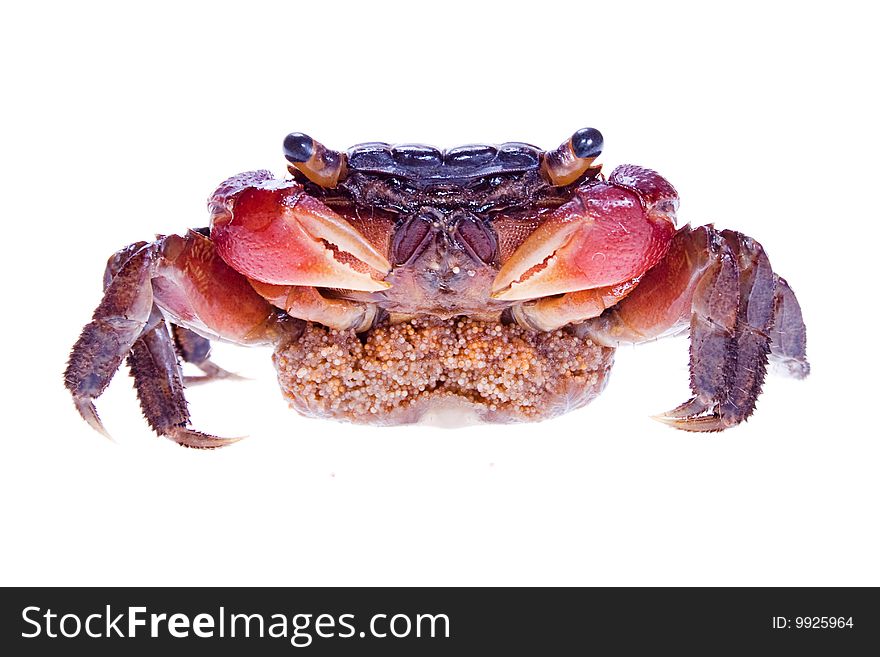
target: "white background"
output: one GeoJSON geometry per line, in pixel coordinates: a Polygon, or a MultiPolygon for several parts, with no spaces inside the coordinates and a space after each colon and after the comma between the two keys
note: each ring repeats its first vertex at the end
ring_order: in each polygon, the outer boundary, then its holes
{"type": "Polygon", "coordinates": [[[509,3],[268,3],[17,3],[2,10],[2,101],[3,447],[0,456],[0,584],[218,585],[455,584],[878,585],[877,296],[877,49],[870,3],[736,3],[730,8],[634,3],[509,3]],[[268,351],[218,347],[214,360],[255,380],[193,389],[189,395],[196,428],[250,438],[228,449],[206,452],[183,449],[150,433],[140,415],[129,377],[121,372],[97,405],[116,444],[107,441],[80,421],[61,383],[67,353],[98,301],[106,256],[129,242],[206,224],[205,199],[219,181],[240,171],[265,167],[284,172],[280,141],[289,131],[303,131],[339,150],[362,140],[419,141],[441,145],[522,140],[552,148],[583,125],[603,130],[606,167],[630,161],[657,169],[679,188],[682,220],[731,227],[758,238],[799,296],[806,317],[813,374],[803,382],[770,377],[753,420],[719,436],[676,432],[649,419],[687,397],[687,340],[679,339],[620,351],[608,390],[590,407],[544,424],[446,429],[418,427],[375,429],[301,418],[287,409],[277,389],[268,351]]]}

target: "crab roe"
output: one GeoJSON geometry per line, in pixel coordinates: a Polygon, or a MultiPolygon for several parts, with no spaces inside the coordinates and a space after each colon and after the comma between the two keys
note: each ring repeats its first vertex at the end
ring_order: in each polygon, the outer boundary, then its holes
{"type": "Polygon", "coordinates": [[[298,340],[280,346],[273,355],[282,389],[291,406],[303,414],[371,424],[398,424],[418,421],[429,409],[448,404],[470,406],[482,420],[496,422],[529,421],[545,419],[588,403],[603,389],[614,351],[564,330],[538,333],[521,327],[458,317],[446,320],[426,317],[375,328],[361,341],[354,331],[336,331],[311,322],[298,340]]]}

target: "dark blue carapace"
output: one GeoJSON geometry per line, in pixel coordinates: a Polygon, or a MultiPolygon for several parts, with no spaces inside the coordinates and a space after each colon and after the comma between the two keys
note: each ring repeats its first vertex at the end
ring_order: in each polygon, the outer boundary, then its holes
{"type": "Polygon", "coordinates": [[[510,142],[499,145],[475,144],[456,147],[444,151],[428,145],[414,144],[391,145],[380,141],[356,145],[347,151],[347,160],[350,171],[385,175],[408,179],[451,180],[520,173],[539,168],[541,161],[541,149],[531,145],[517,142],[510,142]]]}

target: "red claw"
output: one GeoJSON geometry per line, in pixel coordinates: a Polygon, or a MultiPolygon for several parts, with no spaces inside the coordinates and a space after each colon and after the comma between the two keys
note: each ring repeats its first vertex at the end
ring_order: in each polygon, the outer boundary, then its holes
{"type": "Polygon", "coordinates": [[[622,167],[613,173],[608,183],[589,184],[577,189],[573,199],[549,214],[547,218],[503,265],[494,282],[492,290],[494,299],[518,300],[610,286],[637,278],[660,261],[666,253],[675,228],[674,215],[677,197],[672,186],[654,172],[629,166],[619,175],[622,167]]]}
{"type": "Polygon", "coordinates": [[[241,274],[260,282],[279,285],[315,286],[367,291],[384,290],[389,286],[381,280],[390,269],[387,259],[347,221],[318,200],[304,193],[301,185],[295,182],[270,180],[238,191],[223,199],[223,207],[216,207],[211,230],[211,238],[223,260],[241,274]]]}

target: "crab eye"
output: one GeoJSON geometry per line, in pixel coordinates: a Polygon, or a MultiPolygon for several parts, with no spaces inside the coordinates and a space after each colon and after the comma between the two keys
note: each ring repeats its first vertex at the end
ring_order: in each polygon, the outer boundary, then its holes
{"type": "Polygon", "coordinates": [[[284,140],[283,145],[284,155],[287,160],[292,163],[298,163],[307,162],[312,156],[314,152],[314,142],[312,138],[302,133],[290,133],[284,140]]]}
{"type": "Polygon", "coordinates": [[[338,182],[345,178],[346,166],[346,160],[344,154],[328,149],[307,135],[300,133],[291,133],[284,139],[283,146],[284,156],[291,165],[290,169],[296,169],[310,180],[322,187],[329,188],[335,188],[338,182]]]}
{"type": "Polygon", "coordinates": [[[575,183],[591,169],[593,162],[601,153],[603,142],[602,134],[594,128],[584,128],[574,133],[571,138],[552,151],[543,153],[542,171],[547,179],[555,186],[565,186],[575,183]]]}
{"type": "Polygon", "coordinates": [[[596,158],[602,152],[603,144],[603,137],[599,131],[593,128],[586,128],[576,131],[571,139],[572,148],[576,157],[585,159],[588,158],[596,158]]]}

